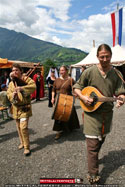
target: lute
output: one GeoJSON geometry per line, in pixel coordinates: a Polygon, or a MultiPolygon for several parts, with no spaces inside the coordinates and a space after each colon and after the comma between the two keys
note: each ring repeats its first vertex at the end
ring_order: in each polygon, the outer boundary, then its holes
{"type": "Polygon", "coordinates": [[[114,102],[118,100],[124,101],[125,103],[125,98],[123,99],[124,98],[110,97],[106,97],[100,93],[100,91],[94,87],[90,86],[85,87],[82,91],[82,95],[87,96],[93,98],[93,104],[92,102],[91,106],[85,105],[85,103],[81,100],[80,99],[80,104],[83,110],[87,112],[92,112],[96,110],[105,102],[114,102]]]}

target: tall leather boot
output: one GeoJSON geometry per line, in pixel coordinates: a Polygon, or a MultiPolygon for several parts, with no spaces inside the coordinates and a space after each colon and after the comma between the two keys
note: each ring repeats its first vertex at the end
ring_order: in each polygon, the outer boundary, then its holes
{"type": "Polygon", "coordinates": [[[21,133],[20,124],[20,120],[16,120],[16,125],[19,137],[20,143],[19,147],[17,148],[22,149],[24,147],[23,138],[21,133]]]}

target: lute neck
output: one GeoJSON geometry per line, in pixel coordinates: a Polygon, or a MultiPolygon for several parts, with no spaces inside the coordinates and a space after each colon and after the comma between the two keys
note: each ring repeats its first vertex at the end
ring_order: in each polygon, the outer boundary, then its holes
{"type": "Polygon", "coordinates": [[[124,101],[123,100],[122,98],[107,97],[98,97],[98,101],[103,102],[114,102],[118,100],[124,101]]]}

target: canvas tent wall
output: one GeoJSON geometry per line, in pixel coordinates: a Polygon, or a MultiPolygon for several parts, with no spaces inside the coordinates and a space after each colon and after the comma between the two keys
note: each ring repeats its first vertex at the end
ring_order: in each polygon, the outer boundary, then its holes
{"type": "MultiPolygon", "coordinates": [[[[43,65],[37,65],[39,63],[27,62],[23,61],[19,61],[13,60],[14,61],[10,60],[7,62],[11,63],[10,62],[18,64],[26,71],[23,72],[27,72],[27,70],[32,69],[36,66],[37,64],[36,70],[37,69],[38,70],[39,69],[40,70],[42,75],[44,75],[44,70],[43,65]]],[[[34,73],[35,73],[35,72],[34,71],[34,73]]]]}
{"type": "MultiPolygon", "coordinates": [[[[83,60],[78,63],[71,65],[71,75],[76,81],[76,68],[79,68],[79,70],[82,66],[83,65],[87,67],[90,66],[94,65],[99,63],[97,56],[96,57],[97,52],[97,48],[95,47],[93,47],[90,52],[83,60]]],[[[118,67],[118,68],[121,72],[121,69],[123,69],[122,72],[124,77],[125,75],[123,74],[125,74],[124,70],[125,64],[125,49],[119,45],[114,46],[116,47],[112,47],[112,55],[111,64],[118,67]],[[121,67],[119,69],[119,66],[123,66],[121,67]]]]}
{"type": "Polygon", "coordinates": [[[97,48],[95,47],[93,47],[90,52],[83,60],[78,63],[71,65],[71,67],[81,67],[82,65],[89,66],[95,64],[99,63],[98,62],[98,60],[96,56],[97,50],[97,48]]]}
{"type": "MultiPolygon", "coordinates": [[[[29,62],[21,61],[11,60],[0,58],[0,77],[2,75],[4,71],[7,71],[9,74],[11,71],[12,66],[14,63],[19,64],[23,69],[24,67],[24,72],[27,72],[30,68],[34,68],[35,67],[37,63],[29,62]]],[[[41,72],[42,69],[42,75],[44,72],[43,67],[44,66],[41,65],[37,66],[37,70],[38,68],[41,72]]]]}
{"type": "Polygon", "coordinates": [[[81,68],[83,65],[87,67],[98,63],[98,60],[96,56],[97,50],[97,48],[95,47],[93,47],[90,52],[83,60],[78,63],[71,65],[71,77],[76,81],[77,81],[81,73],[81,68]]]}
{"type": "Polygon", "coordinates": [[[119,45],[114,46],[116,47],[112,47],[112,57],[111,62],[113,65],[118,66],[125,64],[125,49],[119,45]]]}
{"type": "MultiPolygon", "coordinates": [[[[24,67],[29,68],[35,68],[33,67],[37,64],[36,63],[30,62],[21,61],[11,60],[0,58],[0,68],[2,69],[6,68],[10,68],[13,66],[11,65],[15,63],[21,65],[19,66],[26,68],[24,67]]],[[[41,65],[40,65],[36,68],[41,68],[41,65]]]]}
{"type": "Polygon", "coordinates": [[[112,53],[113,53],[111,61],[112,65],[116,66],[118,70],[120,70],[123,75],[125,81],[125,48],[124,48],[119,45],[114,46],[116,47],[112,47],[112,53]]]}
{"type": "Polygon", "coordinates": [[[8,59],[6,59],[0,58],[0,69],[2,69],[11,68],[13,63],[12,62],[8,62],[8,59]]]}

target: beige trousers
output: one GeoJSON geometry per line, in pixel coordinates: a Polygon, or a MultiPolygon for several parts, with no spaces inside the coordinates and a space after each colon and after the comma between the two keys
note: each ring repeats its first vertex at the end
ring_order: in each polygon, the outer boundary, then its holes
{"type": "Polygon", "coordinates": [[[29,140],[28,124],[28,120],[30,119],[26,118],[25,120],[19,119],[16,120],[16,124],[19,137],[20,141],[21,144],[24,145],[24,149],[30,149],[29,140]]]}

